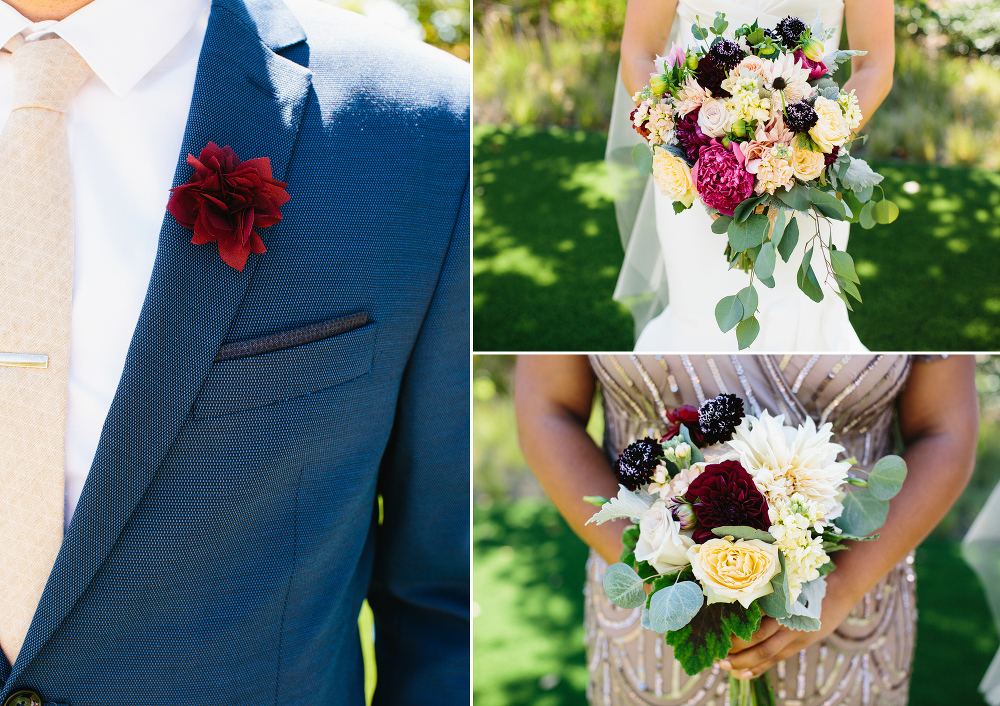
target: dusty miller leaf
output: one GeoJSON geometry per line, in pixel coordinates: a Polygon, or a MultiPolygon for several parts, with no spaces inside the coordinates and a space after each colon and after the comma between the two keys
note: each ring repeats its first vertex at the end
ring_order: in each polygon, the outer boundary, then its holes
{"type": "Polygon", "coordinates": [[[848,156],[848,165],[840,177],[840,183],[842,188],[849,189],[856,192],[869,188],[883,181],[883,176],[875,172],[871,168],[864,160],[858,159],[848,156]]]}
{"type": "Polygon", "coordinates": [[[638,521],[652,504],[653,498],[649,493],[642,491],[631,491],[621,484],[620,490],[617,497],[611,499],[601,507],[600,511],[590,518],[586,524],[593,522],[599,525],[607,521],[626,518],[638,521]]]}

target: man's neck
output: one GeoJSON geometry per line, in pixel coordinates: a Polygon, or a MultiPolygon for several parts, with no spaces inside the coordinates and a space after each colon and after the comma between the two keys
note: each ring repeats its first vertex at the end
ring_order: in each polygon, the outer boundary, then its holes
{"type": "Polygon", "coordinates": [[[23,16],[33,22],[38,22],[46,20],[62,20],[85,5],[89,4],[92,0],[2,0],[13,8],[23,16]]]}

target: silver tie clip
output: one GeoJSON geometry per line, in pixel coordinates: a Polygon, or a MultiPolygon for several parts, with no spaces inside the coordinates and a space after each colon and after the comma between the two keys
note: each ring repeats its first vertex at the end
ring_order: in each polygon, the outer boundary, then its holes
{"type": "Polygon", "coordinates": [[[48,360],[48,356],[44,355],[13,353],[0,353],[0,367],[16,367],[39,368],[47,368],[48,360]]]}

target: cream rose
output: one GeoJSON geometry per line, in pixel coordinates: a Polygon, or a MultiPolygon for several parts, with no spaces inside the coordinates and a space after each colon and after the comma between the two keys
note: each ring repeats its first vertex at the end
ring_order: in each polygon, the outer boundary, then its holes
{"type": "MultiPolygon", "coordinates": [[[[722,137],[731,127],[732,119],[723,101],[715,98],[706,98],[702,104],[698,117],[698,124],[704,134],[709,137],[722,137]]],[[[837,108],[839,113],[839,107],[835,102],[837,108]]]]}
{"type": "Polygon", "coordinates": [[[685,162],[664,149],[659,148],[654,150],[652,170],[653,177],[661,192],[676,201],[680,201],[686,206],[691,206],[695,197],[695,190],[690,169],[685,162]]]}
{"type": "Polygon", "coordinates": [[[794,172],[794,176],[804,181],[809,181],[818,178],[825,167],[825,161],[823,153],[818,152],[808,149],[800,149],[797,145],[793,145],[791,164],[794,172]]]}
{"type": "Polygon", "coordinates": [[[708,540],[705,544],[691,546],[686,553],[694,574],[701,584],[708,603],[739,601],[745,609],[757,598],[774,592],[769,582],[780,570],[779,550],[776,546],[759,540],[738,540],[734,543],[731,537],[708,540]]]}
{"type": "Polygon", "coordinates": [[[656,501],[643,515],[639,522],[640,535],[635,548],[636,560],[649,562],[659,572],[664,573],[688,564],[687,552],[695,545],[691,537],[681,534],[680,527],[662,501],[656,501]]]}
{"type": "Polygon", "coordinates": [[[818,97],[813,107],[818,117],[817,123],[809,130],[809,134],[824,153],[830,153],[834,146],[842,146],[849,136],[849,129],[839,103],[822,97],[818,97]]]}

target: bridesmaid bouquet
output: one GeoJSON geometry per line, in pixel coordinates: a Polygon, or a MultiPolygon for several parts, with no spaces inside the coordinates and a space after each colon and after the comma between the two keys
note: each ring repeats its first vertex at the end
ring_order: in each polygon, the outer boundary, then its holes
{"type": "Polygon", "coordinates": [[[865,229],[895,221],[899,210],[878,185],[884,179],[863,160],[850,156],[852,133],[863,119],[854,91],[845,92],[831,79],[838,66],[861,51],[835,51],[824,55],[824,42],[835,32],[818,22],[811,28],[798,18],[786,17],[773,29],[759,27],[756,21],[736,28],[732,41],[722,36],[729,25],[721,11],[710,28],[692,25],[693,36],[705,45],[686,50],[675,44],[665,57],[657,57],[649,85],[633,97],[632,126],[647,142],[636,146],[632,156],[641,173],[651,173],[661,193],[670,197],[678,214],[699,199],[716,219],[711,230],[729,235],[725,255],[730,265],[751,274],[748,287],[719,301],[715,314],[722,332],[735,328],[740,349],[748,347],[758,334],[756,281],[768,288],[775,287],[773,273],[778,255],[787,263],[800,238],[795,212],[806,213],[817,227],[809,237],[797,275],[798,287],[812,300],[820,302],[825,294],[810,263],[817,247],[825,264],[824,282],[853,311],[848,295],[861,303],[854,260],[822,234],[820,224],[831,219],[859,223],[865,229]]]}
{"type": "MultiPolygon", "coordinates": [[[[784,416],[744,416],[743,403],[736,395],[725,394],[706,402],[699,410],[687,405],[667,413],[670,425],[662,439],[644,438],[629,445],[613,467],[621,487],[616,498],[585,497],[601,509],[587,523],[627,518],[635,523],[624,530],[622,561],[607,568],[602,587],[613,604],[628,609],[642,608],[642,625],[663,634],[686,673],[693,676],[728,656],[733,635],[749,642],[766,614],[793,630],[818,631],[826,587],[825,576],[835,569],[830,553],[849,548],[844,542],[871,540],[886,520],[890,499],[898,493],[906,476],[906,464],[897,456],[886,456],[876,463],[865,480],[848,475],[854,459],[836,461],[845,448],[831,442],[831,423],[816,427],[810,418],[798,429],[784,424],[784,416]]],[[[749,680],[730,679],[730,702],[733,706],[774,704],[774,695],[765,675],[749,680]]]]}

